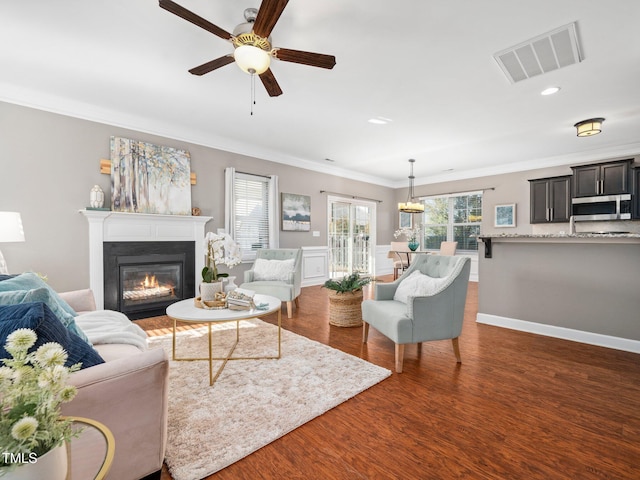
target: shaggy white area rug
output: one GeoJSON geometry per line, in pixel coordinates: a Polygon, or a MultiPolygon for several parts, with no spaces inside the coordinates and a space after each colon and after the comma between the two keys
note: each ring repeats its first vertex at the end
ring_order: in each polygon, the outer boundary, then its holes
{"type": "MultiPolygon", "coordinates": [[[[197,480],[216,472],[237,461],[388,377],[391,372],[361,359],[282,329],[282,357],[276,360],[230,360],[213,386],[209,386],[208,361],[170,362],[168,442],[165,460],[174,480],[197,480]]],[[[240,341],[233,356],[277,356],[277,327],[257,319],[241,322],[240,341]]],[[[177,333],[177,357],[207,357],[207,329],[203,328],[177,333]]],[[[235,339],[235,322],[213,325],[214,356],[223,356],[235,339]]],[[[164,347],[171,359],[171,335],[149,338],[152,348],[164,347]]],[[[221,362],[214,362],[214,374],[221,362]]]]}

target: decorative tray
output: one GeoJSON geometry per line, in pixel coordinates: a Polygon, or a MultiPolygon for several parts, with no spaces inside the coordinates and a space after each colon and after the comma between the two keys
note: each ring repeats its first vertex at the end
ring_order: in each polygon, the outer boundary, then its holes
{"type": "Polygon", "coordinates": [[[218,309],[223,309],[227,308],[227,303],[225,294],[220,292],[215,294],[215,299],[211,301],[203,301],[200,296],[195,298],[194,301],[195,306],[198,308],[213,310],[218,309]]]}

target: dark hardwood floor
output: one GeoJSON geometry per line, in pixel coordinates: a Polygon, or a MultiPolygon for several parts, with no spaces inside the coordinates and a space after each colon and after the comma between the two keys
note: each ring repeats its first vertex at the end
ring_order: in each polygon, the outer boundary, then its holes
{"type": "MultiPolygon", "coordinates": [[[[460,348],[463,364],[456,364],[450,341],[424,343],[421,353],[415,345],[405,348],[404,373],[396,374],[256,452],[212,476],[210,480],[247,479],[589,479],[640,479],[640,355],[477,324],[477,283],[470,283],[460,348]]],[[[299,308],[290,321],[283,310],[283,327],[391,370],[395,368],[393,343],[371,328],[367,346],[361,343],[362,328],[329,327],[327,291],[319,287],[304,287],[299,308]]],[[[169,333],[167,316],[138,321],[151,335],[169,333]]],[[[172,479],[165,466],[161,480],[172,479]]]]}

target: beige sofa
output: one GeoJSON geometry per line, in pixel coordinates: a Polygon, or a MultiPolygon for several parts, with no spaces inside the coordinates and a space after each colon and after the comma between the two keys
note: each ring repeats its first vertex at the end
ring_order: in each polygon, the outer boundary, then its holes
{"type": "MultiPolygon", "coordinates": [[[[103,423],[112,431],[115,439],[115,456],[107,478],[117,480],[134,480],[144,478],[159,478],[164,458],[167,435],[168,380],[169,362],[164,349],[150,349],[143,352],[133,345],[117,344],[93,345],[106,362],[73,373],[70,382],[78,388],[78,395],[69,403],[63,405],[62,411],[64,415],[92,418],[103,423]]],[[[78,313],[95,310],[95,301],[90,289],[59,294],[78,313]]]]}

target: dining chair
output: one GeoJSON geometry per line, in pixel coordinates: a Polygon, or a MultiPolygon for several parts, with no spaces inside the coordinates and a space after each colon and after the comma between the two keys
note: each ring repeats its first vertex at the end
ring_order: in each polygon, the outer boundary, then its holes
{"type": "Polygon", "coordinates": [[[410,261],[409,254],[410,250],[408,246],[408,242],[391,242],[391,248],[387,255],[387,258],[395,259],[393,265],[394,271],[394,281],[399,277],[399,272],[406,270],[409,266],[410,261]]]}
{"type": "Polygon", "coordinates": [[[441,242],[439,255],[446,256],[452,256],[456,254],[457,247],[458,243],[457,241],[444,241],[442,242],[441,242]]]}

